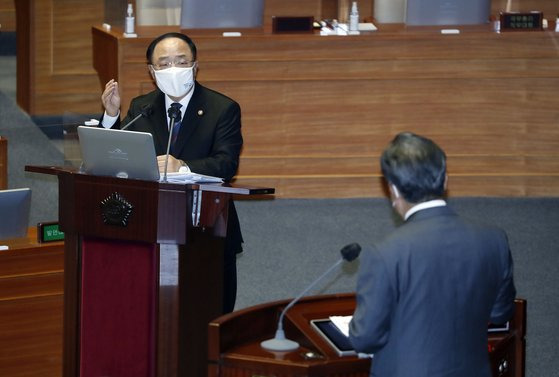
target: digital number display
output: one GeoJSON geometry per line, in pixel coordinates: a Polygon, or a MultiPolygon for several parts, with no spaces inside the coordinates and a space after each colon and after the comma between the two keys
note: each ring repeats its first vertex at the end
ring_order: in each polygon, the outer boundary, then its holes
{"type": "Polygon", "coordinates": [[[501,31],[531,31],[529,30],[537,31],[542,30],[543,13],[539,12],[530,12],[526,13],[512,12],[504,12],[500,14],[500,27],[501,31]]]}

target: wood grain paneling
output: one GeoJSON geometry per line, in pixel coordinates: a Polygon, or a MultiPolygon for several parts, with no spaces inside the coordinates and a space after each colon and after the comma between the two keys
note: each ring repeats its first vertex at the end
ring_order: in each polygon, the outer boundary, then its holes
{"type": "Polygon", "coordinates": [[[92,52],[91,48],[84,48],[83,41],[88,41],[91,37],[90,31],[82,26],[85,25],[99,23],[100,15],[103,14],[104,8],[101,1],[80,1],[80,12],[76,11],[76,0],[57,0],[51,1],[52,19],[50,25],[45,25],[45,28],[51,28],[51,36],[53,43],[51,49],[51,59],[53,79],[56,80],[56,76],[77,75],[91,75],[94,71],[92,67],[92,52]],[[67,21],[72,19],[72,23],[67,21]]]}
{"type": "Polygon", "coordinates": [[[4,278],[22,278],[36,275],[61,273],[63,269],[63,250],[60,245],[59,247],[44,247],[40,249],[29,250],[28,248],[15,250],[6,251],[2,256],[2,262],[0,266],[0,276],[4,278]]]}
{"type": "MultiPolygon", "coordinates": [[[[362,176],[347,174],[336,174],[320,176],[314,175],[295,176],[291,175],[281,176],[242,176],[235,182],[241,185],[265,185],[276,188],[276,197],[285,198],[354,198],[383,197],[387,195],[383,185],[383,181],[380,176],[362,176]]],[[[526,174],[518,175],[482,175],[478,174],[466,175],[451,175],[449,179],[449,186],[448,195],[458,197],[519,197],[523,196],[532,197],[544,196],[548,197],[557,196],[557,188],[559,184],[559,175],[555,174],[530,175],[526,174]]]]}
{"type": "Polygon", "coordinates": [[[4,292],[9,293],[2,299],[3,301],[10,300],[23,299],[47,296],[59,295],[63,287],[63,270],[50,273],[43,273],[30,276],[5,277],[0,280],[0,289],[4,292]]]}
{"type": "MultiPolygon", "coordinates": [[[[334,156],[325,154],[312,156],[306,155],[298,156],[294,155],[287,158],[263,157],[244,157],[240,165],[239,176],[246,176],[245,171],[249,171],[252,175],[264,177],[277,176],[324,176],[333,175],[336,171],[341,176],[380,176],[379,155],[347,156],[334,156]]],[[[545,155],[528,155],[524,156],[512,155],[491,156],[487,155],[451,155],[448,160],[448,170],[451,175],[468,175],[477,174],[481,169],[488,175],[543,175],[550,171],[559,171],[559,159],[545,155]]]]}
{"type": "Polygon", "coordinates": [[[0,32],[4,31],[5,32],[14,32],[16,29],[16,16],[14,0],[0,0],[0,32]]]}
{"type": "Polygon", "coordinates": [[[62,368],[63,280],[63,244],[59,242],[48,244],[37,244],[34,227],[26,240],[4,240],[2,244],[8,244],[11,248],[0,253],[0,375],[13,377],[48,376],[60,376],[62,368]]]}
{"type": "Polygon", "coordinates": [[[49,296],[7,301],[0,301],[0,372],[1,376],[20,377],[43,376],[62,376],[62,316],[63,294],[49,296]]]}
{"type": "Polygon", "coordinates": [[[29,113],[38,115],[51,114],[62,114],[69,112],[86,114],[100,112],[98,83],[92,63],[90,24],[103,22],[103,3],[95,0],[47,0],[43,1],[17,0],[18,21],[17,37],[18,41],[18,77],[17,92],[18,104],[29,113]],[[21,73],[20,68],[22,62],[25,62],[21,73]]]}
{"type": "Polygon", "coordinates": [[[413,131],[434,138],[449,154],[450,192],[454,195],[557,195],[559,166],[556,162],[559,135],[551,124],[558,123],[557,102],[553,94],[559,84],[559,66],[553,38],[538,38],[533,34],[512,37],[493,34],[483,35],[472,33],[453,39],[443,39],[434,34],[384,35],[366,42],[359,38],[331,41],[328,48],[321,48],[322,40],[309,42],[309,46],[300,40],[274,39],[272,43],[257,39],[243,46],[234,43],[221,50],[211,42],[201,49],[200,56],[208,56],[208,70],[199,74],[207,85],[238,99],[243,109],[243,129],[245,140],[238,180],[242,184],[260,183],[277,187],[276,195],[280,197],[343,197],[384,195],[377,161],[381,151],[396,132],[413,131]],[[254,49],[266,49],[266,54],[256,55],[254,49]],[[227,80],[219,80],[221,69],[227,80]]]}

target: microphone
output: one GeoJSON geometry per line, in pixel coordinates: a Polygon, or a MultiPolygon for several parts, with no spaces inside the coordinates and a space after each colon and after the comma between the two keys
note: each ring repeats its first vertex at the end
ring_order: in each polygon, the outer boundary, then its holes
{"type": "Polygon", "coordinates": [[[165,161],[163,182],[167,182],[167,177],[168,163],[171,141],[172,139],[173,129],[175,122],[180,121],[181,117],[181,113],[179,107],[171,106],[168,110],[168,115],[170,119],[169,134],[166,152],[166,156],[165,161]]]}
{"type": "Polygon", "coordinates": [[[134,123],[141,117],[143,116],[147,118],[148,117],[153,113],[152,105],[150,104],[144,104],[141,109],[139,114],[135,117],[123,127],[122,126],[121,130],[125,130],[126,129],[134,123]]]}
{"type": "Polygon", "coordinates": [[[283,319],[287,311],[301,298],[312,288],[335,268],[345,260],[346,261],[350,262],[354,260],[358,257],[362,247],[358,243],[353,243],[347,245],[340,250],[342,257],[318,278],[314,281],[302,292],[286,306],[280,315],[276,332],[275,337],[271,339],[261,342],[261,347],[270,351],[291,351],[298,348],[299,344],[296,342],[285,338],[285,334],[283,330],[283,319]]]}

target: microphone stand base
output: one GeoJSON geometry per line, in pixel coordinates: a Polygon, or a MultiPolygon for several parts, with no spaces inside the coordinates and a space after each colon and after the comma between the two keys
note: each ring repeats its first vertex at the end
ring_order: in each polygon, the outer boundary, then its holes
{"type": "Polygon", "coordinates": [[[261,347],[269,351],[275,351],[280,352],[289,351],[293,351],[299,348],[299,344],[297,342],[286,339],[280,339],[274,338],[261,342],[261,347]]]}

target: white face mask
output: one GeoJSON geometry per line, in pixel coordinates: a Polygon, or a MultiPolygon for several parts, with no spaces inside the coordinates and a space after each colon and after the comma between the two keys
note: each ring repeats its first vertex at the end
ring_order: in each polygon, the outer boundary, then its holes
{"type": "Polygon", "coordinates": [[[162,92],[172,97],[182,97],[191,91],[194,86],[194,67],[185,68],[173,67],[161,70],[153,70],[157,85],[162,92]]]}

